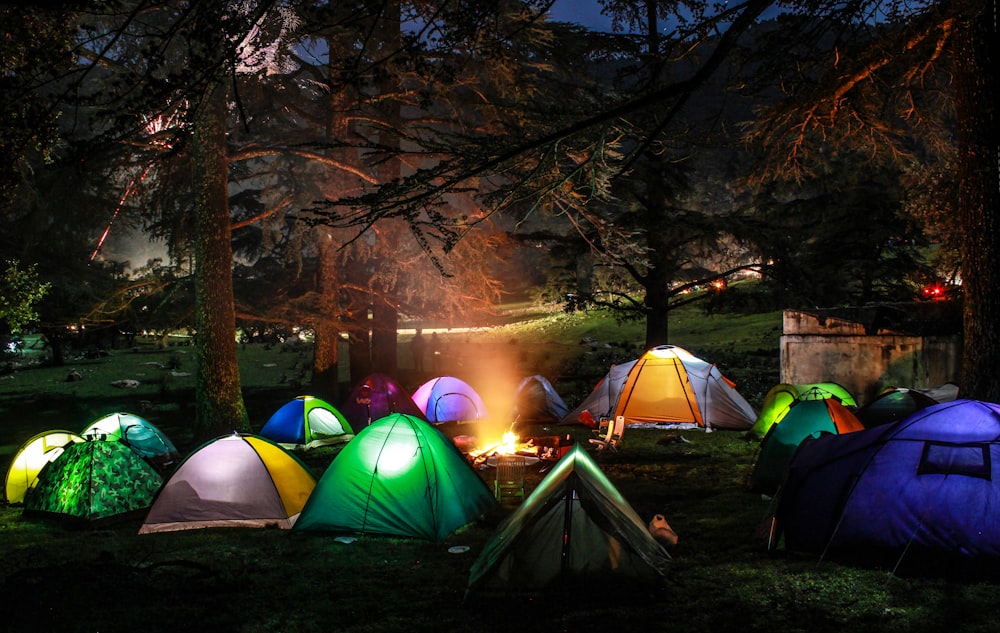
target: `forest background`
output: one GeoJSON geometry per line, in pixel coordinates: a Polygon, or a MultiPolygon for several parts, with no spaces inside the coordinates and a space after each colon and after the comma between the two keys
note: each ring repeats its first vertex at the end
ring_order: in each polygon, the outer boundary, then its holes
{"type": "Polygon", "coordinates": [[[934,280],[961,281],[964,301],[964,392],[986,398],[997,388],[987,361],[993,356],[992,217],[996,193],[989,129],[995,129],[988,65],[988,3],[835,6],[788,5],[777,18],[761,19],[775,8],[765,1],[723,7],[650,1],[602,2],[618,32],[601,34],[544,19],[550,2],[248,2],[217,7],[142,3],[3,6],[9,31],[4,54],[4,209],[7,217],[4,321],[13,334],[27,328],[44,334],[53,363],[64,362],[64,349],[107,348],[143,332],[192,331],[197,364],[194,427],[201,438],[249,426],[236,357],[238,341],[309,332],[313,342],[311,381],[330,384],[344,362],[355,379],[373,370],[394,374],[399,323],[473,325],[503,299],[530,297],[577,309],[600,306],[645,323],[645,346],[670,341],[669,314],[709,285],[721,289],[745,274],[761,280],[755,293],[717,292],[716,303],[734,310],[909,299],[934,280]],[[167,258],[132,264],[107,257],[105,237],[130,227],[163,243],[167,258]]]}

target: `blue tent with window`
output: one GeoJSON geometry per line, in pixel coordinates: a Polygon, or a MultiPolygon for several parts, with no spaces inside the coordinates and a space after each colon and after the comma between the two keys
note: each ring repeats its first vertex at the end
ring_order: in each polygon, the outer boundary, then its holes
{"type": "Polygon", "coordinates": [[[883,554],[898,560],[926,553],[928,559],[942,557],[965,562],[1000,559],[1000,434],[1000,404],[965,399],[930,406],[900,421],[842,435],[826,435],[803,442],[792,461],[786,482],[776,502],[770,547],[826,555],[869,556],[883,554]]]}

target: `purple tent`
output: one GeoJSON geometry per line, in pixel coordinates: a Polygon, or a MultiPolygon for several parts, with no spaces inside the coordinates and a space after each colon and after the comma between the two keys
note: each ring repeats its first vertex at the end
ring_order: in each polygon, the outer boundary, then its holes
{"type": "Polygon", "coordinates": [[[358,431],[366,427],[373,421],[394,413],[400,413],[424,419],[423,413],[415,403],[410,395],[397,381],[386,375],[376,373],[370,375],[354,386],[340,408],[341,413],[345,416],[352,428],[358,431]]]}
{"type": "Polygon", "coordinates": [[[487,418],[487,412],[484,402],[475,390],[467,383],[455,377],[445,376],[428,380],[413,393],[413,400],[422,411],[425,418],[432,423],[457,422],[466,422],[487,418]]]}

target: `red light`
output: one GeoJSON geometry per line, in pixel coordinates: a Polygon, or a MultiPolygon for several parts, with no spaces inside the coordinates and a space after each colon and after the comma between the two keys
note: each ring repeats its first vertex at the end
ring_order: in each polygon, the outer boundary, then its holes
{"type": "Polygon", "coordinates": [[[931,300],[937,300],[945,298],[945,288],[939,282],[931,285],[926,286],[921,290],[924,297],[931,300]]]}

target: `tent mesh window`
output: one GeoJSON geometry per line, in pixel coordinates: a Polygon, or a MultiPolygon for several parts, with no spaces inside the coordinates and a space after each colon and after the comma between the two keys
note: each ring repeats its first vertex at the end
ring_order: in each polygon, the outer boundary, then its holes
{"type": "Polygon", "coordinates": [[[991,480],[990,455],[988,444],[964,444],[960,445],[926,441],[917,474],[962,475],[991,480]]]}

